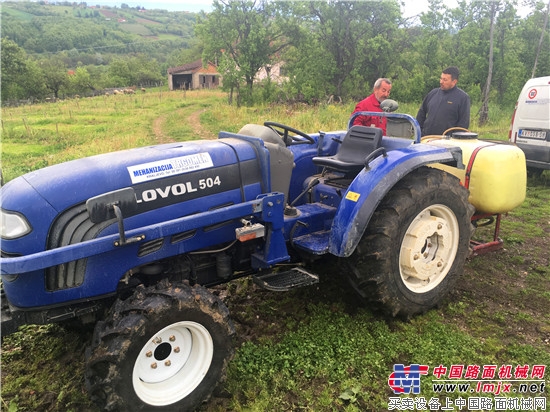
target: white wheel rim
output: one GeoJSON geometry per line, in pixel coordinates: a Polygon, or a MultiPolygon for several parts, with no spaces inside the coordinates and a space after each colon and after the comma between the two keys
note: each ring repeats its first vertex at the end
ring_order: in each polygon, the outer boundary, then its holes
{"type": "Polygon", "coordinates": [[[201,383],[209,369],[213,356],[213,340],[207,329],[200,324],[188,321],[183,321],[172,324],[161,330],[149,339],[140,352],[135,362],[132,376],[133,386],[138,397],[144,402],[151,405],[159,406],[172,404],[186,397],[201,383]]]}
{"type": "Polygon", "coordinates": [[[459,244],[459,223],[453,211],[445,205],[437,204],[428,207],[418,214],[408,227],[404,237],[399,257],[400,273],[403,282],[408,289],[416,293],[425,293],[432,290],[440,284],[450,271],[456,256],[459,244]]]}

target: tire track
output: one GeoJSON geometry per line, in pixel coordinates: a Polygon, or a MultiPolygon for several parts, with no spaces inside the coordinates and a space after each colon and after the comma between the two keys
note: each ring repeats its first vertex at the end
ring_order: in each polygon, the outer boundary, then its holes
{"type": "MultiPolygon", "coordinates": [[[[216,136],[214,135],[201,125],[200,120],[200,115],[208,110],[206,109],[202,109],[192,113],[186,117],[187,123],[191,128],[195,139],[202,139],[211,140],[216,139],[216,136]]],[[[173,139],[164,132],[164,125],[169,115],[164,114],[154,119],[152,127],[155,140],[159,143],[166,143],[173,142],[176,140],[173,139]]],[[[178,110],[175,115],[183,115],[183,110],[178,110]]]]}

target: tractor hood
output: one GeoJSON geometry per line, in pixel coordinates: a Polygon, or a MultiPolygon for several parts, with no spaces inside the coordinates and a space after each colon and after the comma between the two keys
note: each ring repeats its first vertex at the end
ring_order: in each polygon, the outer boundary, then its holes
{"type": "MultiPolygon", "coordinates": [[[[185,178],[195,172],[217,168],[229,172],[240,162],[257,161],[256,151],[249,143],[233,139],[222,140],[174,143],[127,150],[88,157],[52,166],[32,172],[11,181],[3,189],[3,208],[10,210],[21,210],[21,187],[33,188],[50,207],[60,212],[75,204],[84,202],[89,198],[126,187],[133,187],[136,191],[137,202],[141,203],[165,196],[166,191],[180,194],[194,190],[197,182],[189,183],[185,178]],[[14,190],[19,193],[16,197],[9,195],[14,190]]],[[[231,180],[227,185],[239,187],[240,182],[231,180]]]]}
{"type": "Polygon", "coordinates": [[[209,210],[254,199],[266,189],[266,173],[261,161],[263,148],[262,144],[235,138],[225,138],[220,140],[174,143],[133,149],[84,158],[52,166],[26,174],[7,183],[0,191],[2,202],[2,252],[11,255],[24,255],[99,236],[117,231],[116,223],[107,226],[90,221],[86,205],[90,199],[123,192],[135,198],[135,206],[130,214],[125,214],[128,229],[209,210]]]}

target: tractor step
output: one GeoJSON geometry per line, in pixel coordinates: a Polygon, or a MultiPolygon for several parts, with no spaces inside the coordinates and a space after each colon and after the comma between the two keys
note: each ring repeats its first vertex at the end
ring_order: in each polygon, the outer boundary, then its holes
{"type": "Polygon", "coordinates": [[[259,286],[265,289],[273,291],[287,291],[297,287],[308,286],[319,282],[319,276],[304,269],[299,267],[295,267],[290,270],[265,274],[265,275],[254,276],[254,282],[259,286]]]}
{"type": "Polygon", "coordinates": [[[313,254],[318,255],[322,255],[328,253],[329,244],[330,230],[324,230],[297,237],[293,241],[293,246],[301,249],[313,254]]]}

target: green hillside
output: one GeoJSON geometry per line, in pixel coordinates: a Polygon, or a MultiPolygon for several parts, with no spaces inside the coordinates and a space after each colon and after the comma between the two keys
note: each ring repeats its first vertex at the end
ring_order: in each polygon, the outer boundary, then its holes
{"type": "Polygon", "coordinates": [[[472,102],[485,102],[479,121],[486,122],[489,114],[488,103],[498,103],[511,110],[523,85],[528,78],[549,75],[548,28],[548,6],[540,0],[534,0],[530,14],[519,16],[516,0],[502,0],[497,8],[494,2],[464,1],[457,9],[442,5],[437,12],[431,10],[410,18],[403,15],[401,0],[306,2],[299,1],[215,2],[207,15],[127,6],[111,7],[66,2],[53,4],[8,1],[2,3],[2,101],[35,100],[95,95],[105,89],[129,86],[153,88],[168,82],[167,69],[202,59],[215,62],[223,76],[223,88],[236,103],[250,105],[260,101],[282,101],[316,103],[332,99],[357,101],[370,93],[377,78],[385,77],[393,80],[392,98],[398,101],[420,103],[428,92],[439,84],[439,75],[446,66],[457,66],[460,70],[459,87],[468,93],[472,102]],[[257,76],[262,68],[269,71],[278,64],[284,66],[279,78],[259,83],[257,76]]]}
{"type": "Polygon", "coordinates": [[[1,15],[1,37],[11,39],[29,55],[38,58],[50,55],[62,55],[69,67],[88,60],[86,56],[92,55],[96,58],[101,55],[103,61],[109,61],[113,56],[131,53],[144,53],[162,63],[166,62],[171,53],[176,50],[189,48],[194,37],[193,28],[196,14],[184,12],[170,12],[163,10],[146,10],[128,7],[120,8],[104,6],[86,6],[84,2],[79,4],[67,2],[56,5],[30,2],[9,2],[2,2],[1,15]]]}

